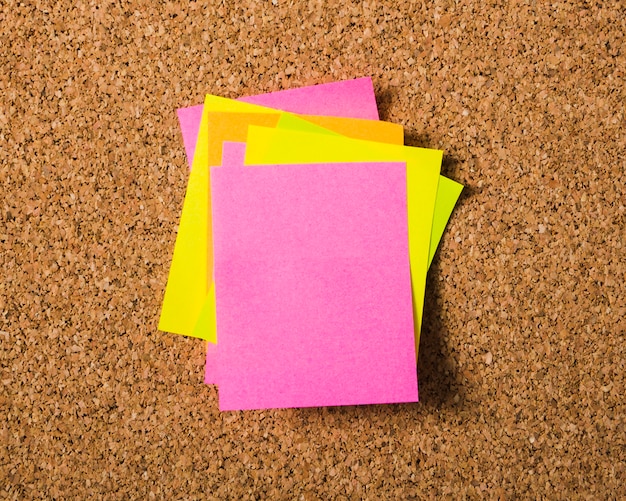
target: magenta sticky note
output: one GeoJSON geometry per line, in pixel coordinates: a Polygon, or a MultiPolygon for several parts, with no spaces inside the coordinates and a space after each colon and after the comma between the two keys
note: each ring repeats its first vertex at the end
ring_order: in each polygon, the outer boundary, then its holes
{"type": "Polygon", "coordinates": [[[352,163],[228,168],[211,168],[216,300],[219,355],[216,359],[220,409],[225,410],[371,404],[418,401],[408,245],[406,194],[406,166],[402,163],[352,163]]]}
{"type": "Polygon", "coordinates": [[[246,144],[239,142],[224,141],[222,148],[222,166],[229,167],[236,166],[240,167],[244,165],[245,156],[246,152],[246,144]]]}
{"type": "MultiPolygon", "coordinates": [[[[245,143],[227,141],[223,143],[222,152],[222,168],[243,167],[245,156],[245,143]]],[[[217,369],[218,345],[209,342],[207,345],[204,382],[205,384],[214,385],[218,384],[217,377],[217,369]]]]}
{"type": "MultiPolygon", "coordinates": [[[[365,77],[356,79],[329,83],[246,97],[239,99],[256,104],[271,107],[295,113],[338,116],[343,116],[355,118],[378,119],[378,111],[371,77],[365,77]]],[[[178,117],[188,160],[190,168],[196,146],[198,130],[202,115],[203,105],[177,109],[178,117]]],[[[245,146],[242,142],[237,146],[224,146],[222,166],[243,165],[243,161],[239,161],[240,156],[245,154],[245,146]]],[[[217,348],[207,351],[205,378],[206,384],[216,384],[216,372],[214,368],[214,361],[217,356],[217,348]]]]}
{"type": "MultiPolygon", "coordinates": [[[[239,98],[238,100],[294,113],[337,116],[378,120],[379,118],[372,80],[369,76],[356,79],[316,85],[239,98]]],[[[179,109],[177,113],[189,166],[191,167],[196,145],[199,126],[201,120],[203,105],[198,105],[179,109]]]]}
{"type": "Polygon", "coordinates": [[[299,114],[326,115],[378,120],[379,116],[371,76],[355,79],[328,83],[239,98],[237,100],[299,114]]]}
{"type": "Polygon", "coordinates": [[[177,109],[177,114],[182,135],[186,154],[189,167],[191,168],[197,142],[197,137],[203,109],[203,104],[189,107],[181,108],[177,109]]]}

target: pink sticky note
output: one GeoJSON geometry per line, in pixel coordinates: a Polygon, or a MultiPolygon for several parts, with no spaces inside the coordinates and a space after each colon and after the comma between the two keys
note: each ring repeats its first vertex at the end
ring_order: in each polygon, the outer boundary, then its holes
{"type": "Polygon", "coordinates": [[[211,168],[218,340],[217,374],[220,410],[350,405],[418,401],[407,228],[406,171],[405,163],[353,163],[219,168],[211,168]]]}
{"type": "Polygon", "coordinates": [[[246,144],[238,142],[224,141],[222,148],[222,166],[230,167],[234,166],[238,167],[242,167],[244,164],[246,149],[246,144]]]}
{"type": "MultiPolygon", "coordinates": [[[[378,119],[378,113],[372,81],[370,77],[356,79],[300,88],[248,97],[241,99],[256,104],[275,108],[296,113],[309,113],[319,115],[342,116],[355,118],[378,119]]],[[[182,108],[177,111],[187,156],[190,166],[195,151],[198,129],[202,114],[203,104],[186,108],[182,108]]],[[[240,156],[245,154],[245,144],[238,146],[226,146],[223,155],[222,166],[243,165],[243,161],[239,160],[240,156]]],[[[208,347],[205,374],[205,384],[217,384],[217,373],[215,367],[217,352],[217,347],[208,347]]]]}
{"type": "Polygon", "coordinates": [[[202,115],[203,105],[197,105],[189,107],[181,108],[177,109],[177,114],[182,135],[189,168],[191,168],[194,156],[197,140],[198,132],[202,115]]]}
{"type": "Polygon", "coordinates": [[[379,116],[371,76],[356,79],[334,82],[246,97],[238,98],[242,101],[294,113],[338,116],[378,120],[379,116]]]}
{"type": "MultiPolygon", "coordinates": [[[[232,142],[223,142],[222,155],[222,167],[228,168],[237,167],[243,167],[245,156],[246,143],[232,142]]],[[[218,384],[216,366],[217,368],[218,345],[209,342],[207,345],[205,369],[204,382],[206,384],[213,385],[218,384]]]]}
{"type": "MultiPolygon", "coordinates": [[[[364,77],[356,79],[310,86],[239,98],[238,100],[294,113],[338,116],[379,120],[376,101],[371,77],[364,77]]],[[[189,166],[191,167],[196,145],[199,126],[201,120],[203,105],[198,105],[179,109],[177,113],[189,166]]]]}

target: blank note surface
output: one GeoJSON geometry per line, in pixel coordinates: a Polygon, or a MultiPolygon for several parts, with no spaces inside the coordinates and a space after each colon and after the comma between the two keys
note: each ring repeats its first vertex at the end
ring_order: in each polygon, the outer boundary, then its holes
{"type": "Polygon", "coordinates": [[[225,410],[407,402],[418,399],[408,247],[405,163],[378,163],[324,164],[211,169],[217,325],[219,333],[218,377],[220,409],[225,410]]]}

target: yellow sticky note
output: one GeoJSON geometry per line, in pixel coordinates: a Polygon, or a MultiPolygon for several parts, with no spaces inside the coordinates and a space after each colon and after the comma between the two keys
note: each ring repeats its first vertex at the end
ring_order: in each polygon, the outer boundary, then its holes
{"type": "Polygon", "coordinates": [[[358,140],[326,135],[297,132],[284,129],[274,129],[252,126],[248,130],[246,154],[246,164],[303,163],[364,161],[404,161],[407,165],[407,197],[409,232],[409,247],[415,318],[416,349],[418,348],[423,312],[426,278],[428,268],[431,233],[442,158],[442,151],[436,150],[385,144],[370,141],[358,140]]]}
{"type": "MultiPolygon", "coordinates": [[[[463,187],[461,184],[443,176],[440,176],[437,191],[432,229],[430,238],[428,268],[430,266],[448,221],[459,197],[463,187]]],[[[306,117],[289,114],[283,114],[278,121],[277,128],[304,132],[340,135],[322,127],[324,121],[311,122],[305,119],[306,117]]],[[[344,135],[356,139],[369,139],[365,132],[369,124],[357,124],[364,127],[357,130],[349,130],[343,129],[344,135]]],[[[403,140],[399,140],[394,136],[387,139],[376,139],[377,142],[388,142],[394,144],[403,144],[403,140]]],[[[371,122],[366,119],[360,122],[371,122]]],[[[377,134],[368,134],[375,137],[377,134]]],[[[353,124],[345,124],[349,127],[353,124]]]]}
{"type": "MultiPolygon", "coordinates": [[[[202,310],[208,289],[208,252],[212,245],[210,238],[210,220],[208,216],[209,200],[208,188],[209,178],[208,161],[209,155],[208,148],[197,145],[182,210],[177,237],[163,302],[158,328],[163,331],[192,336],[198,319],[202,310]]],[[[200,125],[198,136],[204,138],[208,137],[208,123],[203,120],[200,125]]]]}
{"type": "Polygon", "coordinates": [[[401,125],[383,121],[332,117],[328,116],[298,115],[283,112],[278,121],[277,128],[306,132],[336,135],[341,135],[355,139],[360,139],[400,145],[404,143],[404,130],[401,125]]]}
{"type": "Polygon", "coordinates": [[[338,117],[328,117],[308,115],[296,115],[280,111],[260,112],[234,112],[212,111],[209,106],[209,110],[205,115],[204,119],[207,123],[208,137],[198,139],[198,147],[208,148],[208,166],[220,165],[223,141],[245,142],[249,125],[284,128],[294,130],[334,135],[342,135],[358,139],[365,139],[394,144],[402,144],[404,139],[402,126],[388,122],[338,117]]]}

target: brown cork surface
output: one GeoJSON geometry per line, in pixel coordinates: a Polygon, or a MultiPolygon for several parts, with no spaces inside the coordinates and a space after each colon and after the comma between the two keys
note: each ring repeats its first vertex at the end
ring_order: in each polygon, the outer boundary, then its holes
{"type": "Polygon", "coordinates": [[[56,2],[7,0],[0,13],[0,499],[320,499],[503,498],[617,499],[626,497],[625,355],[626,169],[626,10],[623,2],[446,1],[420,2],[245,1],[239,2],[56,2]],[[444,173],[466,185],[429,275],[420,358],[420,404],[218,413],[216,389],[202,384],[204,343],[156,331],[188,173],[175,109],[201,102],[206,92],[232,97],[372,74],[383,118],[404,125],[409,144],[445,149],[444,173]]]}

